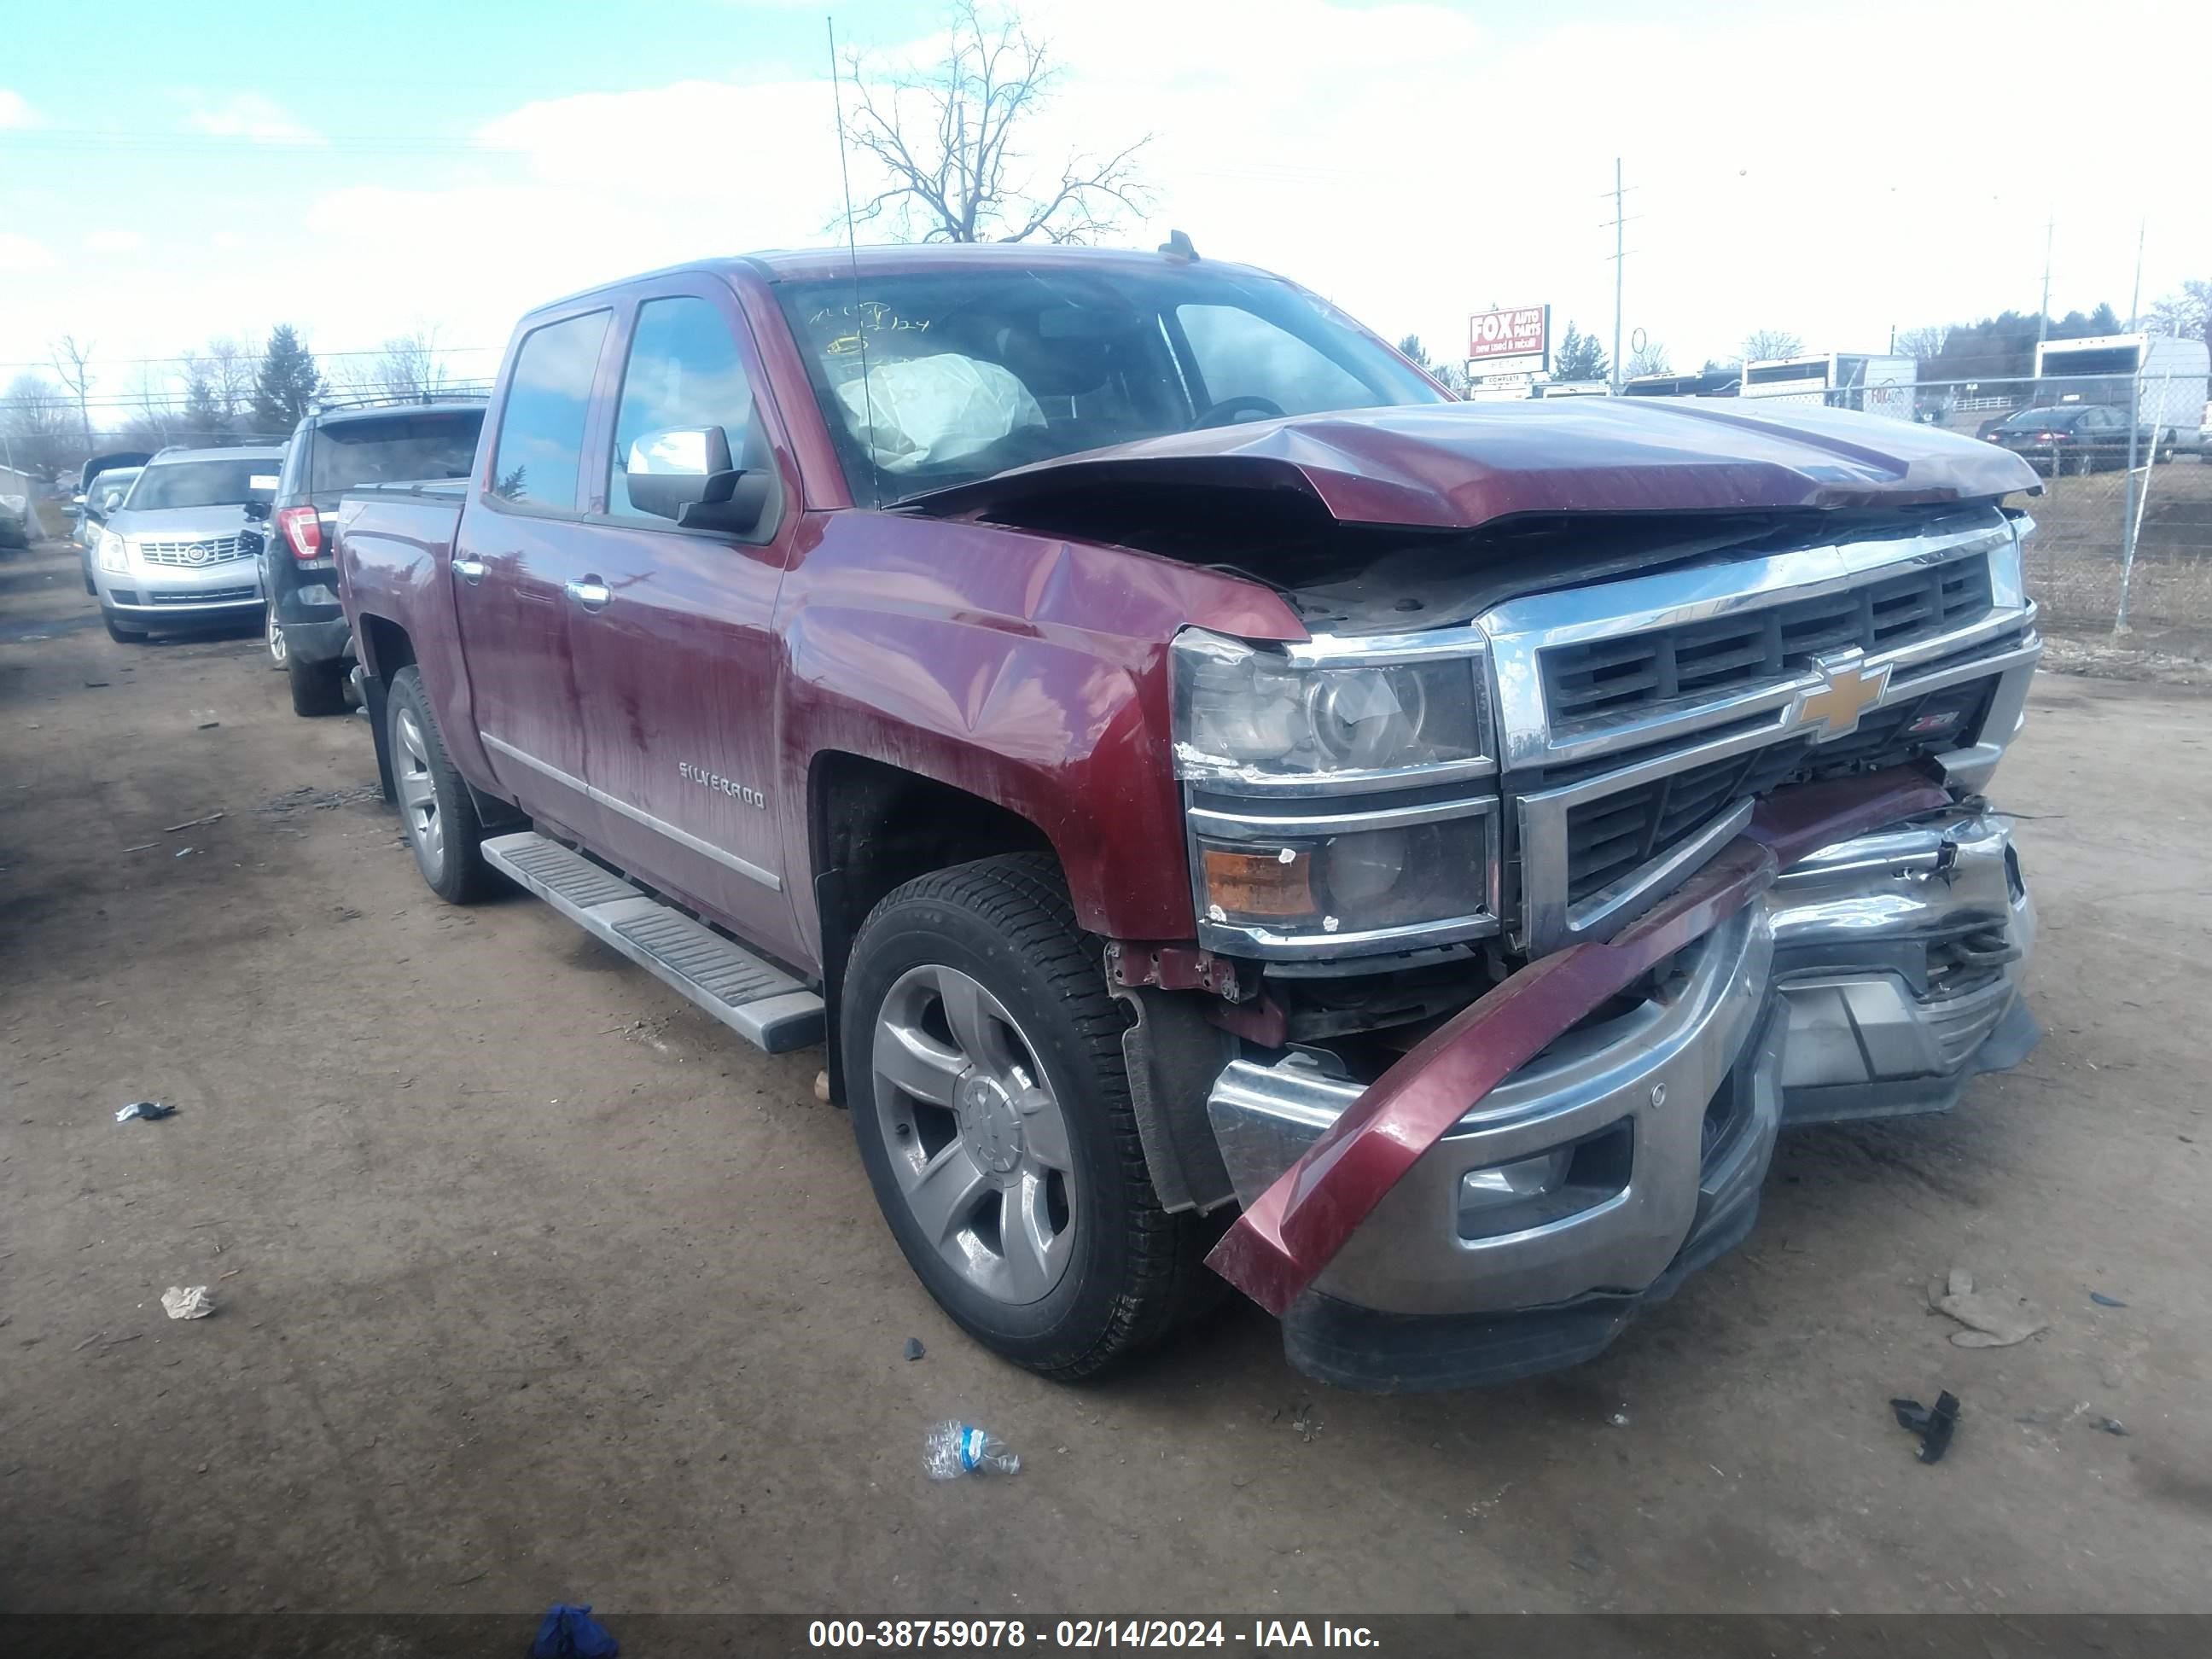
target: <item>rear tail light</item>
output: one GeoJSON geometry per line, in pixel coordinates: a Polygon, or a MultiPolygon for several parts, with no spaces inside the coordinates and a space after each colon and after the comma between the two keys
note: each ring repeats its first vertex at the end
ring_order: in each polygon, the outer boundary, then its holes
{"type": "Polygon", "coordinates": [[[304,562],[315,561],[324,555],[319,514],[312,506],[296,506],[279,510],[277,516],[278,525],[291,547],[295,559],[304,562]]]}

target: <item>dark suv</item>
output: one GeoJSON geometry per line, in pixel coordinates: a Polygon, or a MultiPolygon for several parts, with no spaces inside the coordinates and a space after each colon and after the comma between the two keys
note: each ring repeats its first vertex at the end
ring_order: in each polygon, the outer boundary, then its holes
{"type": "Polygon", "coordinates": [[[335,508],[343,490],[365,484],[462,478],[470,472],[484,410],[482,401],[393,401],[326,408],[300,421],[285,451],[263,562],[268,599],[267,641],[273,661],[288,674],[295,711],[304,717],[343,712],[350,635],[339,605],[330,532],[335,508]]]}

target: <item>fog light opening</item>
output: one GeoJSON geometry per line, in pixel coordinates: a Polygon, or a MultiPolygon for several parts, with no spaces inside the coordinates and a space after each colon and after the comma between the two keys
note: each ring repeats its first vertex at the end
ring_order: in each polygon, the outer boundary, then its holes
{"type": "Polygon", "coordinates": [[[1632,1120],[1624,1118],[1595,1133],[1522,1158],[1467,1171],[1462,1176],[1457,1194],[1458,1230],[1463,1241],[1496,1238],[1561,1220],[1595,1207],[1626,1188],[1632,1161],[1632,1120]]]}

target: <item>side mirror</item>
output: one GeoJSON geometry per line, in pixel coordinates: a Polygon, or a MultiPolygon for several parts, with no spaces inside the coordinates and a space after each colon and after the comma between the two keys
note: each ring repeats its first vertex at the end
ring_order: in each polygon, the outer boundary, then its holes
{"type": "Polygon", "coordinates": [[[623,475],[630,503],[638,510],[672,520],[682,526],[745,535],[758,527],[769,499],[771,475],[764,471],[742,472],[735,468],[723,428],[665,429],[643,434],[631,444],[623,475]]]}

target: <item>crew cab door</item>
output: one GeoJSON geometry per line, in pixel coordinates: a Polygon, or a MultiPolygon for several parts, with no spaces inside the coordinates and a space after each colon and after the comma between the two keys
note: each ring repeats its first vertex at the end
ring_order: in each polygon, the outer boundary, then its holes
{"type": "Polygon", "coordinates": [[[770,625],[796,516],[798,476],[765,398],[754,343],[733,294],[715,278],[695,273],[641,286],[626,312],[621,373],[611,379],[611,420],[597,421],[588,486],[592,574],[604,596],[570,618],[585,722],[587,774],[614,861],[728,922],[748,940],[790,960],[798,957],[788,881],[803,878],[783,868],[780,817],[800,806],[775,797],[778,647],[770,625]],[[719,428],[738,470],[767,476],[769,503],[756,530],[743,535],[684,527],[632,501],[624,473],[633,444],[653,434],[719,428]]]}
{"type": "Polygon", "coordinates": [[[572,651],[571,622],[590,563],[589,532],[580,520],[586,429],[600,361],[611,337],[613,312],[605,307],[545,322],[522,336],[511,356],[495,431],[489,441],[489,467],[461,517],[449,573],[478,732],[498,781],[531,813],[584,835],[600,824],[586,786],[585,729],[572,651]]]}

